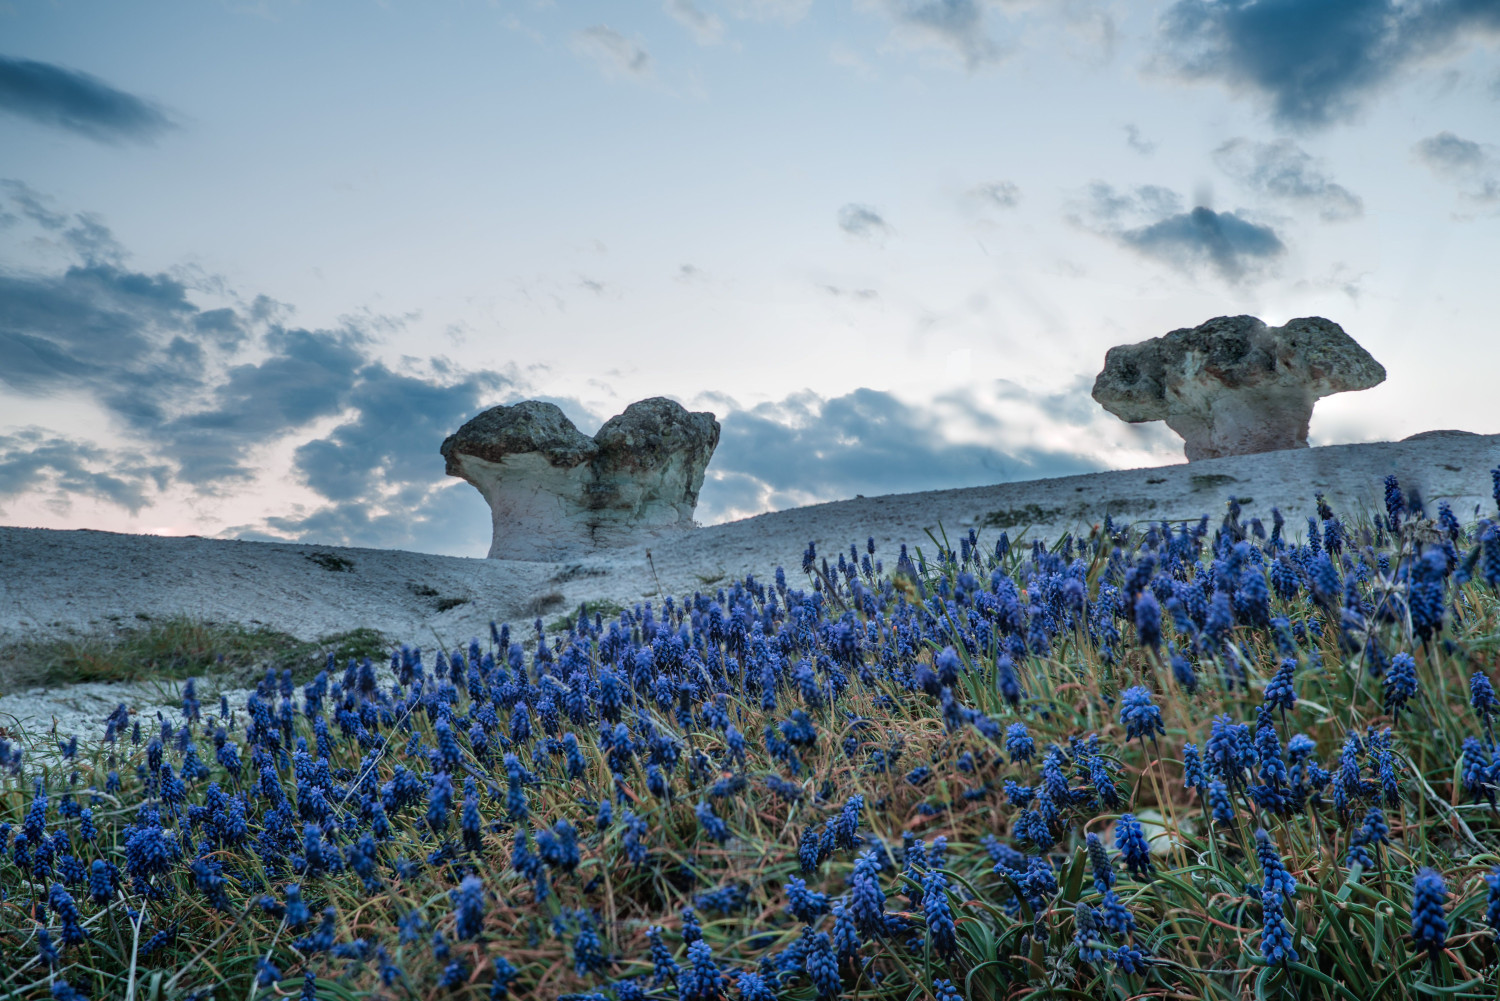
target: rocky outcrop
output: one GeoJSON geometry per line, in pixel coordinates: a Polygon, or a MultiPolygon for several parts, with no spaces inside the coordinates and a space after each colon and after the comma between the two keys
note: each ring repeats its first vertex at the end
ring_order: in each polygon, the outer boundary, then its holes
{"type": "Polygon", "coordinates": [[[1195,460],[1307,447],[1308,426],[1316,400],[1331,394],[1369,388],[1385,380],[1385,369],[1335,322],[1319,317],[1297,318],[1275,328],[1249,315],[1219,317],[1142,342],[1110,348],[1092,391],[1093,398],[1112,413],[1131,423],[1161,420],[1184,439],[1186,458],[1195,460]]]}
{"type": "Polygon", "coordinates": [[[490,559],[562,560],[598,549],[628,545],[656,535],[693,526],[693,515],[708,463],[719,440],[720,426],[710,412],[690,412],[667,398],[654,398],[635,403],[605,424],[593,438],[581,433],[555,404],[533,401],[496,407],[473,418],[441,444],[448,474],[465,479],[479,490],[491,507],[493,532],[490,559]]]}

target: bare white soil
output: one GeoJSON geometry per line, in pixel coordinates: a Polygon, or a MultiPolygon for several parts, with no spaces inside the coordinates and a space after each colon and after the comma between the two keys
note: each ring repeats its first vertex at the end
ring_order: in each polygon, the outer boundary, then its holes
{"type": "MultiPolygon", "coordinates": [[[[799,584],[801,554],[810,540],[830,558],[874,536],[879,557],[892,566],[900,543],[932,549],[927,533],[945,530],[956,548],[958,536],[974,526],[988,545],[1004,530],[1052,538],[1067,530],[1086,531],[1109,513],[1117,522],[1220,518],[1229,494],[1242,498],[1246,518],[1258,515],[1269,525],[1271,504],[1280,505],[1291,534],[1300,535],[1321,491],[1342,516],[1382,509],[1382,478],[1394,472],[1405,487],[1419,487],[1431,514],[1444,499],[1465,523],[1479,514],[1494,516],[1490,470],[1500,465],[1500,435],[1434,434],[1400,442],[1331,446],[972,488],[860,498],[805,507],[688,531],[644,545],[578,554],[577,559],[548,563],[449,557],[390,550],[0,527],[0,641],[21,636],[93,632],[137,624],[141,618],[186,615],[214,621],[264,625],[309,640],[359,627],[371,627],[399,642],[447,649],[487,635],[490,621],[521,623],[540,615],[549,621],[591,599],[625,604],[715,590],[751,573],[768,582],[778,564],[799,584]]],[[[57,717],[59,734],[101,732],[103,716],[119,701],[133,701],[152,713],[164,700],[148,686],[74,685],[56,691],[36,690],[0,696],[0,710],[34,726],[57,717]]]]}

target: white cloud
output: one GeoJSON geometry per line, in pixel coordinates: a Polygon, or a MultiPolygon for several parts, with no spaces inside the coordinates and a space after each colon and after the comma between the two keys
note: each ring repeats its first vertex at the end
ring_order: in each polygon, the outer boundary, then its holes
{"type": "Polygon", "coordinates": [[[574,51],[593,60],[606,76],[621,76],[642,79],[649,78],[653,73],[652,57],[641,44],[626,37],[614,29],[605,25],[596,25],[576,33],[573,38],[574,51]]]}

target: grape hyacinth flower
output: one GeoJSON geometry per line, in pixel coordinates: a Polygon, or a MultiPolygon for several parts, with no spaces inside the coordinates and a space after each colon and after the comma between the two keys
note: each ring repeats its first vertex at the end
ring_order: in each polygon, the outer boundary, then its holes
{"type": "Polygon", "coordinates": [[[1007,726],[1005,741],[1006,752],[1013,763],[1025,763],[1031,761],[1035,753],[1036,745],[1024,724],[1017,722],[1007,726]]]}
{"type": "Polygon", "coordinates": [[[1173,647],[1169,647],[1171,664],[1173,676],[1181,687],[1190,694],[1194,693],[1197,689],[1198,681],[1194,666],[1186,654],[1173,647]]]}
{"type": "Polygon", "coordinates": [[[1102,894],[1112,889],[1116,879],[1112,864],[1102,839],[1095,832],[1089,832],[1086,836],[1087,853],[1091,868],[1094,889],[1102,894]]]}
{"type": "Polygon", "coordinates": [[[1120,722],[1127,727],[1126,740],[1139,738],[1144,742],[1148,736],[1154,741],[1157,735],[1164,735],[1166,731],[1162,720],[1160,708],[1153,703],[1150,691],[1143,686],[1135,686],[1125,690],[1121,697],[1120,722]]]}
{"type": "Polygon", "coordinates": [[[483,884],[477,876],[471,875],[464,878],[459,888],[450,892],[450,897],[456,906],[457,914],[455,933],[459,939],[475,939],[482,933],[485,908],[483,884]]]}
{"type": "Polygon", "coordinates": [[[661,928],[652,926],[646,933],[650,944],[653,967],[653,984],[658,987],[668,983],[677,984],[681,973],[680,968],[663,942],[661,928]]]}
{"type": "Polygon", "coordinates": [[[865,851],[855,860],[849,909],[856,927],[860,934],[868,938],[884,936],[887,925],[885,910],[886,898],[879,881],[880,863],[874,851],[865,851]]]}
{"type": "Polygon", "coordinates": [[[1082,900],[1074,904],[1074,918],[1075,926],[1073,942],[1078,949],[1079,960],[1091,964],[1100,964],[1107,954],[1103,946],[1100,919],[1097,910],[1082,900]]]}
{"type": "Polygon", "coordinates": [[[1470,678],[1470,703],[1483,722],[1487,732],[1490,728],[1492,718],[1500,709],[1500,701],[1490,680],[1481,670],[1476,670],[1470,678]]]}
{"type": "Polygon", "coordinates": [[[1500,865],[1496,865],[1483,877],[1487,887],[1485,921],[1490,927],[1496,937],[1500,939],[1500,865]]]}
{"type": "Polygon", "coordinates": [[[1210,783],[1208,789],[1208,800],[1211,816],[1214,824],[1227,827],[1234,825],[1236,814],[1232,799],[1224,782],[1214,778],[1210,783]]]}
{"type": "Polygon", "coordinates": [[[1297,700],[1294,678],[1297,662],[1295,657],[1286,657],[1282,661],[1276,673],[1266,687],[1264,697],[1264,705],[1268,708],[1280,710],[1284,713],[1293,709],[1297,700]]]}
{"type": "Polygon", "coordinates": [[[934,1001],[965,1001],[951,980],[938,978],[933,982],[934,1001]]]}
{"type": "Polygon", "coordinates": [[[1284,966],[1289,963],[1298,961],[1300,957],[1295,948],[1294,932],[1284,913],[1287,901],[1280,893],[1275,891],[1262,893],[1262,908],[1263,926],[1260,952],[1268,963],[1274,966],[1284,966]]]}
{"type": "Polygon", "coordinates": [[[957,952],[956,928],[947,894],[947,879],[940,870],[934,869],[926,873],[922,881],[922,904],[927,926],[929,940],[936,953],[946,962],[952,962],[957,952]]]}
{"type": "Polygon", "coordinates": [[[740,1001],[777,1001],[776,994],[758,974],[747,972],[741,972],[735,982],[739,993],[740,1001]]]}
{"type": "Polygon", "coordinates": [[[1155,870],[1151,857],[1150,849],[1141,826],[1132,813],[1127,813],[1122,815],[1116,825],[1115,836],[1116,847],[1120,850],[1123,863],[1135,878],[1142,880],[1149,880],[1154,876],[1155,870]]]}
{"type": "Polygon", "coordinates": [[[1360,828],[1351,839],[1350,845],[1346,858],[1346,866],[1352,868],[1357,864],[1363,869],[1373,869],[1377,861],[1371,850],[1372,846],[1378,846],[1388,841],[1389,827],[1380,808],[1371,806],[1360,828]]]}
{"type": "Polygon", "coordinates": [[[1143,591],[1135,603],[1134,614],[1138,636],[1142,645],[1148,647],[1153,651],[1159,650],[1162,640],[1161,626],[1162,620],[1162,612],[1160,604],[1150,591],[1143,591]]]}
{"type": "Polygon", "coordinates": [[[1384,681],[1383,690],[1385,711],[1398,719],[1400,712],[1409,711],[1407,703],[1418,694],[1418,685],[1415,660],[1409,653],[1399,652],[1391,660],[1389,670],[1384,681]]]}
{"type": "Polygon", "coordinates": [[[1441,874],[1430,868],[1423,867],[1418,873],[1413,886],[1412,923],[1413,946],[1428,953],[1429,960],[1434,962],[1445,947],[1448,928],[1445,912],[1447,889],[1441,874]]]}
{"type": "Polygon", "coordinates": [[[695,814],[702,829],[706,835],[717,843],[722,844],[728,840],[731,835],[727,825],[714,811],[711,805],[706,801],[701,801],[695,809],[695,814]]]}
{"type": "Polygon", "coordinates": [[[1184,784],[1187,789],[1196,791],[1201,797],[1206,791],[1206,779],[1198,747],[1195,743],[1186,743],[1183,748],[1183,760],[1184,784]]]}
{"type": "Polygon", "coordinates": [[[831,940],[826,932],[818,932],[809,936],[807,940],[805,967],[817,994],[818,1001],[836,1001],[842,989],[842,981],[839,973],[837,958],[832,948],[831,940]]]}

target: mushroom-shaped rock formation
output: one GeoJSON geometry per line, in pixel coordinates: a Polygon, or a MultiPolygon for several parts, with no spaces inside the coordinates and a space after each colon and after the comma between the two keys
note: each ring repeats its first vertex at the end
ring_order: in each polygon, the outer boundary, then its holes
{"type": "Polygon", "coordinates": [[[1273,328],[1254,316],[1216,316],[1194,328],[1182,328],[1143,342],[1110,348],[1091,394],[1105,409],[1131,423],[1161,420],[1184,439],[1188,461],[1306,447],[1309,422],[1316,400],[1331,394],[1374,387],[1385,379],[1385,369],[1336,323],[1321,317],[1298,318],[1273,328]]]}
{"type": "Polygon", "coordinates": [[[666,398],[652,398],[629,405],[623,413],[610,419],[592,439],[580,432],[555,404],[533,401],[495,407],[471,419],[440,445],[448,474],[465,479],[479,490],[491,507],[493,532],[490,559],[558,560],[599,548],[624,546],[666,532],[690,527],[706,467],[718,442],[721,428],[711,412],[690,412],[666,398]]]}

